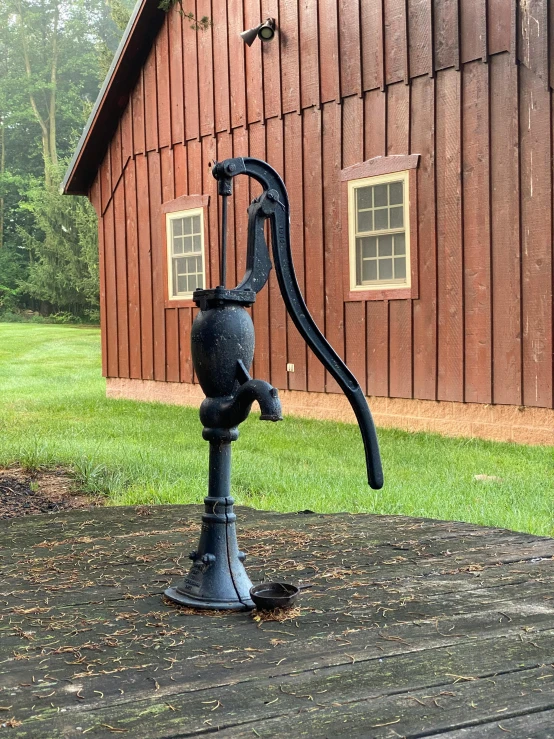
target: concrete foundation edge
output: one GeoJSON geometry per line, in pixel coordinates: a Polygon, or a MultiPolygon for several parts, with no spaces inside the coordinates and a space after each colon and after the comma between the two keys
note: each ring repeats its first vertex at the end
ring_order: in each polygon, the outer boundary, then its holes
{"type": "MultiPolygon", "coordinates": [[[[395,398],[367,397],[377,426],[402,429],[408,431],[422,431],[457,437],[472,437],[534,445],[554,445],[554,409],[538,408],[395,398]]],[[[126,399],[198,407],[204,396],[200,387],[195,384],[119,378],[106,378],[106,396],[115,399],[126,399]]],[[[348,402],[342,394],[279,390],[284,414],[322,420],[330,420],[353,423],[355,419],[348,402]]]]}

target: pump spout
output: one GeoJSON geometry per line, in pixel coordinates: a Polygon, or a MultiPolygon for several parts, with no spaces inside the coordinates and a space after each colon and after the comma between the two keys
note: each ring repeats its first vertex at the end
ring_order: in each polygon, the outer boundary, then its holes
{"type": "Polygon", "coordinates": [[[200,407],[200,419],[205,428],[234,428],[248,418],[253,401],[257,401],[260,407],[261,413],[260,420],[275,421],[282,420],[281,405],[277,390],[268,383],[261,380],[250,379],[240,386],[234,395],[226,397],[205,398],[200,407]]]}

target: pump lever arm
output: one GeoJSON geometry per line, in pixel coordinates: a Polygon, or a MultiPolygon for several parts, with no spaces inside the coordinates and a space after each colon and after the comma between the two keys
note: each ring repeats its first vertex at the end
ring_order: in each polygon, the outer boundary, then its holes
{"type": "Polygon", "coordinates": [[[375,426],[365,397],[355,377],[327,341],[315,323],[306,306],[297,281],[293,265],[290,238],[290,211],[287,192],[284,183],[276,171],[265,162],[252,158],[233,158],[214,164],[213,175],[219,182],[220,187],[237,175],[244,174],[253,178],[262,185],[266,199],[274,203],[275,207],[270,217],[271,225],[273,260],[280,289],[287,310],[299,332],[314,353],[335,379],[349,400],[357,419],[364,442],[368,480],[371,488],[380,489],[383,485],[383,474],[375,426]]]}

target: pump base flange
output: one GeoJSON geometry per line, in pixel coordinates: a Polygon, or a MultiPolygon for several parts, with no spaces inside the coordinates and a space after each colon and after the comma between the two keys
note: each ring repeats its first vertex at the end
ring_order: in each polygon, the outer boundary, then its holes
{"type": "Polygon", "coordinates": [[[210,601],[196,598],[182,592],[176,587],[170,587],[165,591],[164,595],[171,601],[180,605],[196,609],[205,610],[233,610],[237,611],[244,610],[251,610],[255,608],[253,601],[249,599],[245,599],[245,601],[210,601]]]}

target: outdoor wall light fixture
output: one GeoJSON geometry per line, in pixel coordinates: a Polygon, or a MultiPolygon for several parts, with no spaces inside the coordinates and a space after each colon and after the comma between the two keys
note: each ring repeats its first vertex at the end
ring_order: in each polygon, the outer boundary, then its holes
{"type": "Polygon", "coordinates": [[[255,40],[257,36],[264,42],[272,40],[274,38],[276,30],[275,20],[272,18],[267,18],[264,22],[253,28],[242,32],[240,35],[244,42],[250,47],[255,40]]]}

